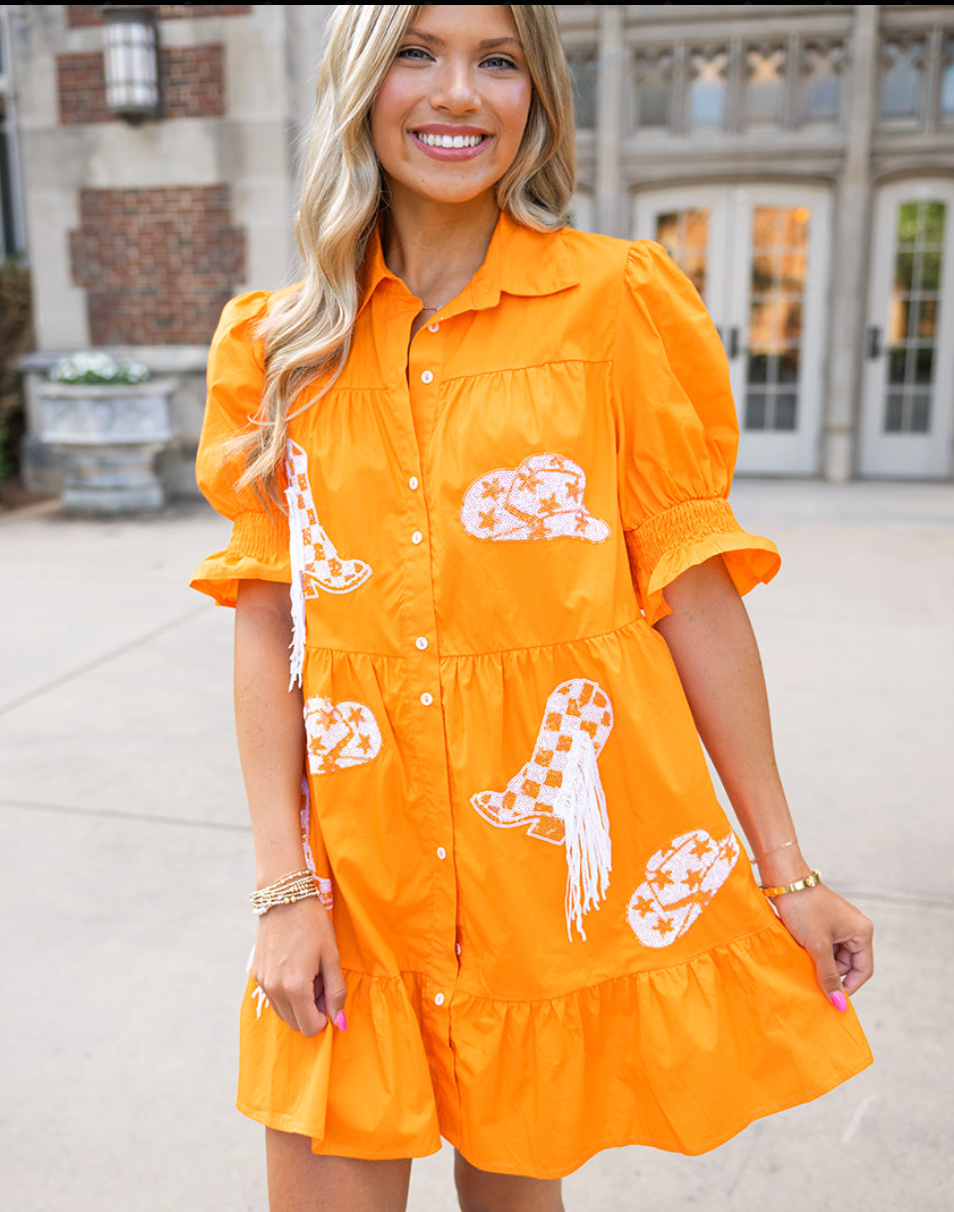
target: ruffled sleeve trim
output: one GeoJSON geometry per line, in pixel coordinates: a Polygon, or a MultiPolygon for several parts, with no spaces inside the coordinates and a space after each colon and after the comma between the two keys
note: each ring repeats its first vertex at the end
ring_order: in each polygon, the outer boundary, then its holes
{"type": "Polygon", "coordinates": [[[225,550],[211,555],[198,567],[190,583],[192,588],[209,595],[220,605],[235,607],[239,580],[257,580],[290,583],[291,577],[287,518],[277,512],[242,512],[235,518],[230,542],[225,550]]]}
{"type": "Polygon", "coordinates": [[[727,501],[720,497],[683,501],[648,519],[636,529],[626,531],[625,536],[634,582],[642,609],[651,625],[671,612],[662,591],[680,574],[716,555],[722,555],[736,588],[742,596],[758,583],[767,583],[778,571],[781,560],[775,545],[767,538],[749,534],[740,527],[727,501]]]}

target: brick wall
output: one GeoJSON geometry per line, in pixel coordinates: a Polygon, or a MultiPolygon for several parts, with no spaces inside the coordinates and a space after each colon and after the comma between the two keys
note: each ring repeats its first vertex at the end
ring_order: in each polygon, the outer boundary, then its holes
{"type": "MultiPolygon", "coordinates": [[[[161,116],[167,119],[223,116],[224,112],[224,49],[221,43],[195,46],[159,48],[161,116]]],[[[107,108],[104,60],[103,52],[58,54],[56,63],[60,124],[70,125],[94,122],[118,121],[107,108]]]]}
{"type": "Polygon", "coordinates": [[[95,346],[118,344],[201,344],[210,340],[223,306],[245,275],[245,233],[233,226],[228,185],[142,189],[85,189],[80,192],[81,228],[71,233],[70,252],[74,282],[86,290],[91,344],[95,346]]]}
{"type": "MultiPolygon", "coordinates": [[[[185,5],[145,5],[139,6],[155,11],[159,20],[180,19],[192,19],[204,17],[228,17],[245,15],[251,11],[252,5],[185,5]]],[[[102,25],[102,5],[89,5],[73,4],[66,6],[68,26],[73,28],[102,25]]]]}

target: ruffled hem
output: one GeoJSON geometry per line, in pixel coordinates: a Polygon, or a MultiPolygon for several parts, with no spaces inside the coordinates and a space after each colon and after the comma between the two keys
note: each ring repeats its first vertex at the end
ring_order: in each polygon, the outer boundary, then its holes
{"type": "Polygon", "coordinates": [[[727,501],[719,497],[682,502],[649,519],[636,529],[625,532],[628,553],[639,600],[648,622],[654,624],[671,612],[663,593],[665,587],[686,570],[720,553],[741,596],[759,583],[767,583],[778,571],[781,561],[775,544],[767,538],[749,534],[740,527],[727,501]]]}
{"type": "Polygon", "coordinates": [[[227,548],[208,557],[197,567],[189,586],[212,597],[218,605],[235,607],[239,580],[257,580],[290,583],[291,575],[287,518],[283,514],[251,511],[239,514],[234,520],[232,534],[227,548]]]}
{"type": "Polygon", "coordinates": [[[349,1032],[305,1040],[274,1020],[258,1019],[247,999],[243,1023],[243,1077],[238,1105],[247,1115],[284,1130],[312,1136],[315,1152],[365,1158],[420,1157],[436,1151],[442,1134],[473,1164],[487,1171],[551,1178],[564,1176],[605,1148],[635,1143],[694,1156],[719,1146],[757,1118],[814,1099],[866,1067],[872,1058],[854,1012],[837,1013],[816,985],[812,963],[777,921],[767,927],[670,967],[619,977],[551,1000],[505,1003],[458,991],[451,999],[449,1040],[425,1045],[429,1017],[416,993],[421,977],[379,978],[347,974],[349,1032]]]}

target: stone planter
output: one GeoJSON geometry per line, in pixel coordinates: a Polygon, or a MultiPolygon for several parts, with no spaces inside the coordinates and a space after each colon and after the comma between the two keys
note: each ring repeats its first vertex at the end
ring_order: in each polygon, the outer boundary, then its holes
{"type": "Polygon", "coordinates": [[[164,489],[154,470],[155,458],[173,436],[169,400],[176,385],[174,380],[153,379],[138,385],[83,385],[48,382],[36,384],[35,393],[39,435],[44,445],[49,446],[63,464],[66,478],[63,495],[64,509],[69,513],[109,515],[159,510],[164,504],[164,489]]]}

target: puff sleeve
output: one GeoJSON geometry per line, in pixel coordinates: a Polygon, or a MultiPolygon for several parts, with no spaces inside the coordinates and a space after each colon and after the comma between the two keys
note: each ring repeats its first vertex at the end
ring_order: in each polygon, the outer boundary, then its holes
{"type": "Polygon", "coordinates": [[[235,485],[242,472],[241,460],[227,459],[223,448],[228,439],[243,430],[260,405],[264,379],[264,363],[260,344],[255,337],[255,327],[271,296],[266,292],[255,292],[232,299],[225,307],[210,348],[207,376],[208,395],[204,422],[197,455],[196,472],[199,489],[216,510],[234,523],[228,548],[210,555],[195,572],[190,586],[213,597],[219,605],[235,606],[239,580],[250,579],[291,582],[287,518],[276,509],[267,509],[252,489],[237,492],[235,485]]]}
{"type": "Polygon", "coordinates": [[[648,621],[653,624],[670,612],[663,589],[685,570],[720,553],[740,594],[775,575],[781,561],[772,541],[744,532],[727,502],[739,439],[736,412],[730,389],[727,362],[717,332],[694,287],[659,246],[645,240],[631,246],[624,271],[613,359],[613,388],[619,443],[620,512],[637,595],[648,621]]]}

